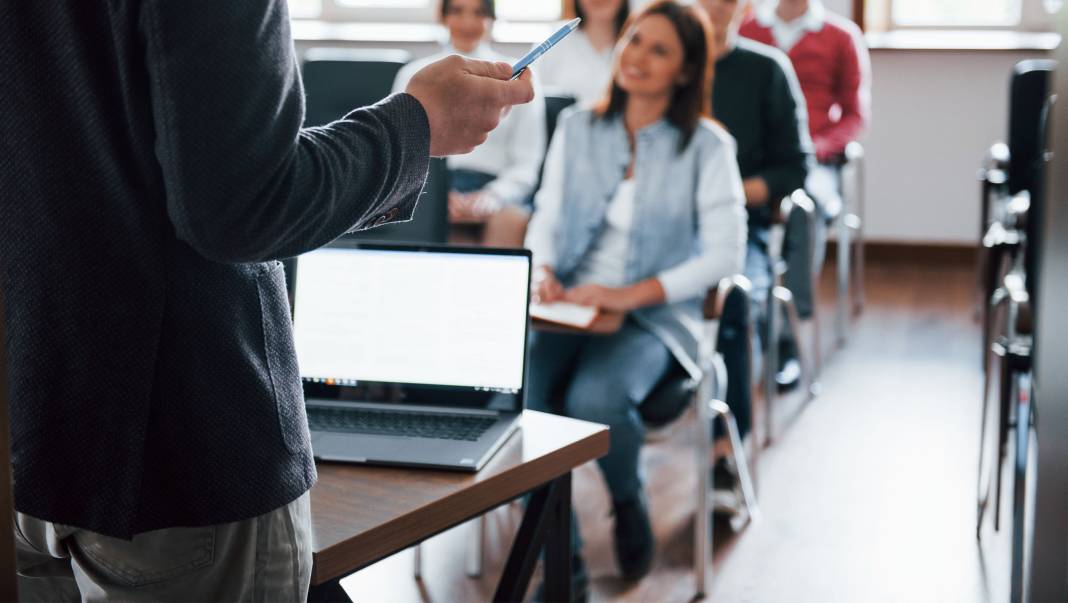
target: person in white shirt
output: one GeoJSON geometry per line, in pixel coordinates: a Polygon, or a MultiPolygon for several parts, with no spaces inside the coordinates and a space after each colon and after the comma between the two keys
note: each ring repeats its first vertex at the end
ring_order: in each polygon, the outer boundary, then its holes
{"type": "Polygon", "coordinates": [[[568,36],[549,52],[540,58],[538,68],[539,79],[546,93],[574,96],[580,105],[589,106],[603,97],[609,85],[611,74],[612,52],[630,13],[628,0],[568,0],[565,4],[565,14],[568,18],[575,17],[581,18],[579,29],[568,36]]]}
{"type": "MultiPolygon", "coordinates": [[[[453,224],[485,224],[481,243],[493,246],[520,246],[529,216],[530,205],[537,182],[546,144],[545,107],[535,73],[535,97],[533,101],[508,112],[501,120],[497,129],[490,133],[485,142],[470,153],[450,156],[446,160],[450,175],[449,218],[453,224]]],[[[495,52],[486,40],[495,17],[493,0],[441,0],[440,18],[449,35],[449,43],[442,51],[430,57],[414,61],[401,69],[394,82],[394,91],[403,91],[411,77],[423,67],[448,55],[456,54],[488,61],[502,61],[512,64],[515,59],[495,52]]]]}

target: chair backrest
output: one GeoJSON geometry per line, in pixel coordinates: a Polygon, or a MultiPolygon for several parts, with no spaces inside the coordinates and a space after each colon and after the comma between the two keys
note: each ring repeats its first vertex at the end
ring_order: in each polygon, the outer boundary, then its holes
{"type": "Polygon", "coordinates": [[[548,146],[556,130],[557,123],[561,112],[568,107],[574,105],[577,101],[575,97],[571,95],[558,93],[546,89],[543,95],[546,111],[546,120],[547,134],[546,141],[548,146]]]}
{"type": "MultiPolygon", "coordinates": [[[[751,344],[752,326],[750,314],[750,300],[751,284],[745,276],[738,275],[721,280],[718,286],[707,294],[704,303],[704,317],[709,320],[720,320],[720,332],[725,328],[737,330],[746,340],[745,359],[724,358],[728,373],[725,396],[729,402],[735,392],[734,388],[752,388],[751,355],[751,344]]],[[[639,407],[639,412],[645,425],[655,429],[671,423],[684,413],[699,385],[680,364],[673,363],[672,368],[657,384],[639,407]]]]}
{"type": "Polygon", "coordinates": [[[1052,155],[1050,151],[1051,141],[1051,121],[1048,117],[1052,114],[1055,97],[1049,96],[1041,112],[1039,131],[1039,149],[1033,168],[1032,189],[1026,227],[1026,244],[1024,252],[1024,264],[1032,317],[1032,332],[1037,337],[1039,332],[1038,325],[1040,321],[1039,300],[1040,277],[1042,268],[1042,252],[1044,244],[1043,234],[1048,213],[1047,209],[1048,203],[1046,192],[1049,177],[1047,171],[1052,155]]]}
{"type": "Polygon", "coordinates": [[[1025,189],[1030,191],[1033,184],[1034,172],[1034,165],[1040,146],[1040,136],[1039,119],[1049,94],[1051,74],[1057,64],[1054,60],[1024,60],[1016,64],[1011,77],[1010,88],[1008,145],[1010,153],[1008,171],[1008,184],[1010,195],[1025,189]]]}
{"type": "Polygon", "coordinates": [[[312,48],[303,55],[302,76],[306,99],[305,127],[318,126],[339,119],[354,109],[373,104],[389,95],[398,71],[411,59],[411,55],[404,50],[390,49],[312,48]]]}

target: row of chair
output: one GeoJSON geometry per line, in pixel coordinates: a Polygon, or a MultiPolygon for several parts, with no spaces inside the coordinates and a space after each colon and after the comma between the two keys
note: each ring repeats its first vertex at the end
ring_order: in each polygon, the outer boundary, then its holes
{"type": "Polygon", "coordinates": [[[1048,137],[1051,75],[1056,62],[1047,60],[1030,60],[1016,64],[1010,82],[1010,119],[1008,144],[996,142],[988,151],[981,172],[981,217],[979,283],[982,326],[982,363],[984,383],[981,414],[977,490],[976,537],[981,540],[985,513],[992,506],[994,531],[1000,530],[1003,468],[1006,457],[1011,457],[1012,476],[1010,601],[1025,600],[1025,535],[1028,512],[1026,494],[1033,472],[1032,462],[1035,434],[1033,350],[1038,312],[1036,305],[1041,259],[1045,169],[1049,158],[1048,137]],[[996,405],[990,398],[996,388],[996,405]]]}
{"type": "MultiPolygon", "coordinates": [[[[761,447],[770,443],[773,431],[772,402],[776,395],[776,345],[765,345],[763,384],[765,394],[764,439],[751,438],[752,459],[745,452],[734,416],[725,401],[728,379],[735,379],[754,388],[760,384],[753,374],[728,375],[722,357],[715,348],[718,323],[726,314],[734,324],[746,325],[751,350],[754,322],[749,315],[751,285],[742,275],[725,279],[706,297],[704,331],[699,379],[682,368],[664,377],[640,407],[641,416],[652,434],[669,426],[692,407],[696,415],[698,476],[696,499],[694,574],[696,593],[705,593],[711,571],[710,472],[712,423],[718,416],[724,423],[739,474],[748,519],[758,517],[755,483],[751,476],[750,459],[754,462],[761,447]]],[[[302,71],[306,94],[306,126],[324,125],[342,116],[354,107],[372,104],[388,95],[398,71],[411,57],[403,50],[311,49],[305,53],[302,71]]],[[[821,268],[810,261],[792,271],[782,253],[783,243],[793,237],[808,241],[807,257],[814,257],[816,220],[823,219],[803,190],[796,192],[783,201],[778,213],[773,258],[775,283],[768,302],[768,316],[772,318],[771,341],[777,341],[781,328],[779,317],[784,313],[794,333],[799,333],[802,318],[812,318],[815,341],[810,345],[812,360],[803,355],[806,397],[811,398],[818,390],[818,376],[822,363],[819,337],[818,298],[811,301],[812,312],[799,313],[790,286],[797,279],[817,279],[821,268]]],[[[836,341],[844,343],[849,320],[862,304],[863,243],[861,227],[862,149],[853,143],[843,159],[843,194],[848,206],[832,213],[830,221],[838,237],[838,307],[836,322],[836,341]]],[[[350,233],[350,237],[421,243],[446,243],[448,235],[447,207],[448,175],[443,160],[434,160],[414,220],[364,233],[350,233]]],[[[466,566],[469,576],[480,575],[485,524],[482,518],[471,522],[466,566]]],[[[551,139],[559,113],[575,102],[575,98],[545,91],[547,139],[551,139]]],[[[414,574],[419,578],[422,566],[421,548],[415,547],[414,574]]]]}

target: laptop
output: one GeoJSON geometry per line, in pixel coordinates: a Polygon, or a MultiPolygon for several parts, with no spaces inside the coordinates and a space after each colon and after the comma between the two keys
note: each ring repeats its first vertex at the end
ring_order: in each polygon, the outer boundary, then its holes
{"type": "Polygon", "coordinates": [[[339,240],[327,247],[299,256],[295,268],[294,335],[314,453],[318,460],[438,468],[473,472],[481,468],[517,428],[517,420],[524,407],[531,258],[527,250],[398,245],[339,240]]]}

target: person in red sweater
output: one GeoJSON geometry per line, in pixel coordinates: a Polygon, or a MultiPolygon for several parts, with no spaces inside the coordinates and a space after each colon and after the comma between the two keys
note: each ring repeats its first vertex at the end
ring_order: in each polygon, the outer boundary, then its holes
{"type": "Polygon", "coordinates": [[[762,5],[740,28],[741,35],[779,48],[788,54],[799,79],[809,112],[809,126],[818,161],[827,164],[840,157],[848,143],[858,138],[868,124],[870,112],[870,61],[860,30],[853,22],[825,10],[820,0],[770,0],[762,5]]]}

